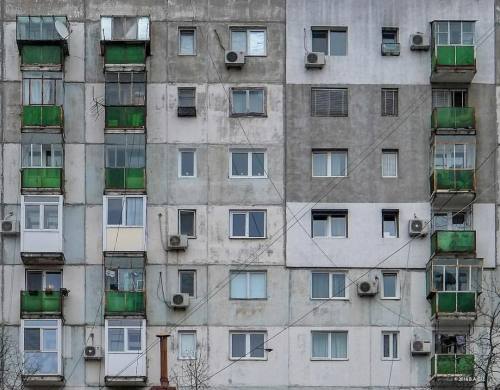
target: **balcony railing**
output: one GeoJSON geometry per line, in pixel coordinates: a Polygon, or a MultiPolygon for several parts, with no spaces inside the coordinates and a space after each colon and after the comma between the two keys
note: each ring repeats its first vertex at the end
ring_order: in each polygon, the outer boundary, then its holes
{"type": "Polygon", "coordinates": [[[48,105],[23,105],[22,120],[22,128],[33,127],[55,127],[59,128],[63,127],[63,111],[62,106],[48,105]]]}
{"type": "Polygon", "coordinates": [[[119,316],[126,315],[144,315],[145,311],[145,296],[143,291],[118,291],[110,290],[105,292],[105,315],[115,315],[119,316]]]}
{"type": "Polygon", "coordinates": [[[104,61],[106,65],[122,65],[145,64],[146,58],[146,45],[143,43],[128,43],[107,41],[105,44],[104,53],[104,61]]]}
{"type": "Polygon", "coordinates": [[[431,120],[433,129],[475,129],[475,113],[473,107],[441,107],[433,109],[431,120]]]}
{"type": "Polygon", "coordinates": [[[145,190],[145,168],[106,168],[105,177],[106,185],[106,189],[115,190],[145,190]]]}
{"type": "Polygon", "coordinates": [[[400,44],[398,43],[382,43],[381,46],[381,54],[384,56],[399,56],[400,54],[400,44]]]}
{"type": "Polygon", "coordinates": [[[470,354],[460,354],[452,355],[444,354],[436,354],[431,359],[431,378],[439,380],[440,379],[462,381],[470,381],[474,379],[474,355],[470,354]]]}
{"type": "Polygon", "coordinates": [[[431,297],[431,305],[432,315],[437,317],[444,316],[448,316],[459,317],[461,316],[476,317],[476,311],[477,293],[473,291],[438,291],[431,297]]]}
{"type": "Polygon", "coordinates": [[[21,49],[21,66],[62,66],[64,62],[64,51],[63,47],[59,45],[41,44],[37,45],[33,44],[24,44],[21,49]]]}
{"type": "Polygon", "coordinates": [[[145,124],[146,113],[145,106],[106,106],[105,113],[105,124],[106,128],[143,128],[145,124]]]}
{"type": "Polygon", "coordinates": [[[463,169],[457,169],[435,168],[431,174],[430,181],[431,189],[431,193],[437,191],[460,192],[474,192],[476,187],[475,178],[475,170],[471,168],[463,169]]]}
{"type": "Polygon", "coordinates": [[[445,230],[441,231],[435,231],[431,237],[431,255],[437,255],[437,256],[453,254],[474,255],[476,250],[476,232],[470,230],[458,231],[445,230]]]}
{"type": "Polygon", "coordinates": [[[62,190],[63,176],[63,169],[59,167],[48,167],[44,168],[22,168],[22,188],[26,189],[59,190],[62,190]]]}
{"type": "Polygon", "coordinates": [[[21,305],[21,315],[24,316],[44,315],[49,316],[62,316],[62,299],[63,295],[61,291],[21,291],[21,295],[20,299],[21,305]]]}
{"type": "Polygon", "coordinates": [[[438,45],[434,49],[432,53],[432,59],[434,66],[441,67],[451,67],[449,68],[458,67],[475,67],[475,47],[470,45],[466,46],[460,46],[438,45]]]}

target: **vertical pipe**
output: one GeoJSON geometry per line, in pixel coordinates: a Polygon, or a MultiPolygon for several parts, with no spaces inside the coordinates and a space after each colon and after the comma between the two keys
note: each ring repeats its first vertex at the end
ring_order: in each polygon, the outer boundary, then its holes
{"type": "Polygon", "coordinates": [[[156,335],[160,340],[160,382],[161,386],[165,387],[169,387],[168,370],[168,338],[171,335],[156,335]]]}

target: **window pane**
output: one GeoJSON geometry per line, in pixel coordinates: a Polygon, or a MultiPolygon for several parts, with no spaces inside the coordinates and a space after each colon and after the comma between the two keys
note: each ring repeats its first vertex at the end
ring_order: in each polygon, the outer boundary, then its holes
{"type": "Polygon", "coordinates": [[[260,211],[258,212],[249,212],[249,237],[264,237],[265,235],[265,213],[260,211]]]}
{"type": "Polygon", "coordinates": [[[53,154],[52,159],[52,166],[55,167],[62,167],[63,163],[63,156],[62,145],[60,144],[53,144],[52,147],[53,154]]]}
{"type": "Polygon", "coordinates": [[[42,92],[42,80],[41,78],[39,79],[31,79],[30,105],[38,105],[43,103],[42,92]]]}
{"type": "Polygon", "coordinates": [[[194,40],[195,34],[194,30],[181,30],[180,33],[180,44],[179,53],[183,55],[192,55],[195,53],[194,46],[194,40]]]}
{"type": "Polygon", "coordinates": [[[398,335],[397,333],[393,333],[392,338],[393,336],[393,352],[392,357],[396,359],[397,357],[398,359],[398,335]]]}
{"type": "Polygon", "coordinates": [[[238,299],[243,299],[247,298],[247,273],[243,272],[242,273],[235,272],[231,273],[230,290],[230,294],[231,298],[238,299]]]}
{"type": "Polygon", "coordinates": [[[108,329],[108,350],[111,352],[117,352],[124,351],[124,329],[122,328],[112,328],[108,329]]]}
{"type": "Polygon", "coordinates": [[[312,51],[315,52],[322,52],[326,55],[328,55],[328,32],[325,30],[319,31],[321,30],[313,30],[312,33],[312,51]]]}
{"type": "Polygon", "coordinates": [[[248,153],[244,152],[245,153],[237,152],[233,152],[231,153],[232,165],[232,175],[235,176],[248,176],[248,153]]]}
{"type": "Polygon", "coordinates": [[[264,111],[263,106],[264,98],[263,100],[264,94],[262,90],[249,90],[249,112],[252,113],[263,113],[264,111]]]}
{"type": "Polygon", "coordinates": [[[232,343],[231,357],[236,358],[243,357],[245,356],[246,342],[246,335],[244,334],[232,334],[231,337],[232,341],[231,345],[232,343]]]}
{"type": "Polygon", "coordinates": [[[53,79],[44,79],[43,82],[43,104],[51,105],[55,104],[55,80],[53,79]]]}
{"type": "Polygon", "coordinates": [[[142,269],[134,269],[118,268],[118,287],[119,291],[141,291],[143,287],[143,273],[142,269]]]}
{"type": "Polygon", "coordinates": [[[193,177],[194,175],[194,151],[182,151],[181,154],[181,176],[189,177],[193,177]]]}
{"type": "Polygon", "coordinates": [[[252,357],[263,358],[264,356],[264,334],[250,334],[250,352],[249,356],[252,357]]]}
{"type": "Polygon", "coordinates": [[[58,374],[58,352],[26,352],[24,356],[24,371],[39,374],[58,374]]]}
{"type": "Polygon", "coordinates": [[[332,237],[346,237],[346,217],[344,216],[332,216],[331,218],[330,216],[331,224],[331,233],[332,237]]]}
{"type": "Polygon", "coordinates": [[[345,176],[347,173],[347,153],[345,152],[332,152],[331,160],[332,168],[331,166],[332,176],[345,176]]]}
{"type": "Polygon", "coordinates": [[[141,329],[128,329],[127,334],[128,332],[128,350],[131,351],[140,351],[141,349],[141,329]]]}
{"type": "Polygon", "coordinates": [[[36,205],[26,205],[25,208],[25,228],[28,229],[40,229],[40,206],[36,205]]]}
{"type": "Polygon", "coordinates": [[[346,284],[346,275],[344,274],[337,273],[331,275],[332,279],[332,297],[338,298],[342,298],[346,296],[346,290],[345,292],[346,284]]]}
{"type": "Polygon", "coordinates": [[[384,296],[385,298],[389,298],[396,297],[397,295],[396,287],[397,281],[397,274],[392,274],[387,273],[383,274],[383,288],[384,296]]]}
{"type": "Polygon", "coordinates": [[[30,167],[31,165],[31,144],[22,144],[22,150],[21,148],[22,154],[22,167],[30,167]]]}
{"type": "Polygon", "coordinates": [[[119,87],[118,83],[114,82],[107,82],[105,85],[105,101],[106,105],[120,105],[119,94],[119,87]]]}
{"type": "Polygon", "coordinates": [[[44,205],[44,229],[57,229],[58,227],[58,206],[56,205],[44,205]]]}
{"type": "Polygon", "coordinates": [[[259,153],[254,152],[253,154],[252,152],[252,176],[264,176],[265,174],[264,164],[265,162],[264,155],[265,157],[264,153],[259,152],[259,153]]]}
{"type": "Polygon", "coordinates": [[[127,197],[126,200],[127,209],[126,210],[126,226],[143,226],[143,198],[139,198],[127,197]]]}
{"type": "Polygon", "coordinates": [[[328,216],[324,215],[313,215],[313,237],[326,237],[328,234],[328,216]]]}
{"type": "Polygon", "coordinates": [[[32,147],[32,165],[30,166],[37,167],[41,166],[42,160],[41,149],[41,145],[39,144],[33,144],[32,147]]]}
{"type": "Polygon", "coordinates": [[[445,269],[445,290],[448,291],[456,291],[456,286],[457,288],[456,281],[456,267],[454,266],[446,266],[445,269]]]}
{"type": "Polygon", "coordinates": [[[43,288],[43,275],[41,271],[28,271],[26,274],[26,289],[29,291],[41,291],[43,288]]]}
{"type": "Polygon", "coordinates": [[[178,106],[181,107],[195,107],[195,88],[179,88],[178,91],[178,106]]]}
{"type": "Polygon", "coordinates": [[[461,40],[461,22],[450,22],[450,44],[454,45],[459,45],[462,43],[461,40]]]}
{"type": "Polygon", "coordinates": [[[312,332],[312,358],[328,358],[328,333],[324,332],[312,332]]]}
{"type": "Polygon", "coordinates": [[[266,55],[266,31],[249,31],[248,44],[248,53],[246,54],[253,55],[266,55]]]}
{"type": "Polygon", "coordinates": [[[330,298],[329,287],[329,273],[312,273],[312,298],[330,298]]]}
{"type": "Polygon", "coordinates": [[[343,56],[347,55],[347,31],[330,31],[330,55],[337,56],[343,56]]]}
{"type": "Polygon", "coordinates": [[[258,299],[262,299],[266,298],[266,274],[262,273],[250,272],[249,275],[250,289],[249,294],[249,298],[258,299]]]}
{"type": "Polygon", "coordinates": [[[232,94],[232,112],[237,114],[242,113],[246,113],[247,109],[246,102],[247,95],[246,91],[242,90],[233,91],[232,94]]]}
{"type": "Polygon", "coordinates": [[[313,176],[327,176],[328,157],[327,153],[318,153],[316,152],[312,154],[313,160],[313,176]]]}
{"type": "Polygon", "coordinates": [[[237,31],[233,30],[232,32],[231,30],[231,50],[236,51],[242,52],[246,52],[246,31],[237,31]]]}
{"type": "Polygon", "coordinates": [[[388,334],[384,334],[383,337],[383,355],[385,358],[389,358],[390,356],[390,335],[388,334]]]}
{"type": "Polygon", "coordinates": [[[331,332],[331,342],[332,358],[337,359],[343,359],[347,358],[347,332],[331,332]]]}
{"type": "Polygon", "coordinates": [[[42,330],[43,334],[43,350],[46,351],[52,351],[57,350],[57,329],[44,329],[42,330]]]}
{"type": "Polygon", "coordinates": [[[447,230],[448,228],[448,219],[447,214],[435,214],[433,220],[433,227],[435,231],[438,230],[447,230]]]}
{"type": "Polygon", "coordinates": [[[179,356],[182,358],[196,358],[196,335],[192,333],[180,333],[179,336],[180,343],[179,350],[179,356]]]}
{"type": "Polygon", "coordinates": [[[383,152],[382,155],[382,176],[385,177],[396,177],[397,175],[397,153],[393,152],[383,152]]]}
{"type": "Polygon", "coordinates": [[[183,271],[179,273],[180,283],[180,292],[183,293],[189,294],[190,296],[194,296],[195,276],[195,272],[193,271],[183,271]]]}
{"type": "Polygon", "coordinates": [[[458,270],[458,291],[469,291],[469,277],[470,269],[465,267],[459,267],[458,270]]]}
{"type": "Polygon", "coordinates": [[[231,214],[232,222],[232,230],[231,235],[235,237],[244,237],[246,234],[246,214],[233,213],[231,214]]]}
{"type": "Polygon", "coordinates": [[[61,281],[61,273],[59,272],[47,272],[46,275],[46,288],[52,290],[57,290],[61,289],[62,286],[61,281]]]}
{"type": "Polygon", "coordinates": [[[395,214],[391,213],[385,213],[387,214],[383,214],[383,237],[389,238],[393,238],[397,237],[397,217],[395,214]]]}
{"type": "Polygon", "coordinates": [[[186,235],[189,237],[194,237],[195,235],[195,213],[192,211],[186,211],[180,210],[179,213],[179,233],[182,234],[186,235]]]}
{"type": "Polygon", "coordinates": [[[41,349],[40,346],[40,329],[36,328],[25,328],[24,331],[24,350],[27,351],[38,351],[41,349]]]}
{"type": "Polygon", "coordinates": [[[51,144],[42,144],[42,166],[50,167],[52,164],[52,148],[51,144]]]}
{"type": "Polygon", "coordinates": [[[433,266],[433,274],[434,286],[432,287],[438,291],[443,291],[443,266],[433,266]]]}
{"type": "Polygon", "coordinates": [[[107,224],[110,225],[121,225],[122,223],[122,205],[123,199],[119,198],[108,198],[107,217],[107,224]]]}

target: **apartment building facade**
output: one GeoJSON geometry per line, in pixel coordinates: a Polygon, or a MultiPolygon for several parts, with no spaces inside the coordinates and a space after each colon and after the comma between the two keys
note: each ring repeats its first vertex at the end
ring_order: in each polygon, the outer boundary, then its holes
{"type": "Polygon", "coordinates": [[[4,338],[15,342],[24,386],[52,388],[146,388],[161,383],[158,335],[168,333],[170,373],[186,377],[183,366],[194,359],[206,363],[205,377],[210,387],[225,389],[314,388],[415,388],[475,385],[472,337],[485,326],[477,317],[483,282],[496,280],[496,120],[494,0],[373,2],[339,0],[197,1],[1,1],[2,75],[2,192],[2,321],[4,338]]]}

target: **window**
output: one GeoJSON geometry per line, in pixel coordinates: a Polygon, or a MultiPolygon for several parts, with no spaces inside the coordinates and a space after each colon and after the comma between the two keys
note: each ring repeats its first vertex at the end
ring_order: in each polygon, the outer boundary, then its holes
{"type": "Polygon", "coordinates": [[[458,291],[480,291],[481,277],[481,271],[476,267],[464,264],[464,265],[459,266],[451,260],[449,265],[433,265],[432,271],[433,273],[432,277],[433,283],[432,289],[436,291],[449,291],[453,292],[458,291]]]}
{"type": "Polygon", "coordinates": [[[145,41],[149,40],[149,17],[125,16],[108,16],[104,17],[101,17],[101,40],[141,40],[145,41]]]}
{"type": "Polygon", "coordinates": [[[265,93],[263,88],[239,89],[233,88],[231,91],[231,115],[236,116],[265,116],[265,93]]]}
{"type": "Polygon", "coordinates": [[[231,50],[245,53],[246,56],[266,56],[266,29],[259,29],[247,28],[249,29],[232,28],[230,32],[231,38],[231,50]]]}
{"type": "Polygon", "coordinates": [[[474,38],[475,22],[469,21],[440,21],[433,24],[434,39],[437,45],[474,45],[474,38]]]}
{"type": "Polygon", "coordinates": [[[311,88],[311,116],[330,117],[341,117],[348,116],[348,89],[321,88],[311,88]]]}
{"type": "Polygon", "coordinates": [[[322,237],[343,238],[347,238],[347,210],[312,210],[312,237],[322,237]]]}
{"type": "Polygon", "coordinates": [[[317,28],[313,28],[312,33],[312,52],[322,52],[326,55],[337,56],[347,56],[347,28],[339,27],[340,28],[323,29],[317,28]]]}
{"type": "Polygon", "coordinates": [[[52,291],[59,291],[62,287],[62,275],[61,271],[48,271],[30,270],[26,270],[26,291],[43,291],[47,290],[52,291]]]}
{"type": "Polygon", "coordinates": [[[248,151],[244,150],[232,150],[230,153],[230,165],[231,169],[230,174],[230,178],[267,178],[267,157],[265,151],[257,150],[248,151]]]}
{"type": "Polygon", "coordinates": [[[196,177],[197,173],[196,164],[196,149],[183,149],[179,150],[178,159],[178,163],[179,169],[178,176],[181,178],[192,178],[196,177]]]}
{"type": "Polygon", "coordinates": [[[348,355],[347,352],[347,338],[348,332],[344,331],[324,332],[326,331],[311,331],[312,339],[312,349],[311,358],[315,360],[346,360],[348,355]]]}
{"type": "Polygon", "coordinates": [[[435,354],[442,354],[451,355],[458,354],[456,355],[466,354],[468,349],[466,344],[469,344],[467,334],[453,334],[435,333],[435,354]]]}
{"type": "Polygon", "coordinates": [[[127,352],[140,353],[143,349],[143,344],[145,341],[143,335],[143,319],[117,319],[115,320],[108,320],[107,333],[107,352],[127,352]]]}
{"type": "Polygon", "coordinates": [[[397,44],[398,42],[398,29],[396,28],[383,27],[382,30],[382,43],[385,44],[397,44]]]}
{"type": "Polygon", "coordinates": [[[186,87],[181,87],[183,88],[178,88],[178,107],[187,108],[191,108],[196,106],[195,102],[196,98],[196,88],[186,87]]]}
{"type": "Polygon", "coordinates": [[[230,332],[230,355],[231,359],[246,360],[263,360],[266,358],[265,349],[265,342],[266,332],[230,332]]]}
{"type": "Polygon", "coordinates": [[[145,212],[144,208],[145,198],[141,196],[125,196],[121,197],[106,197],[107,213],[107,226],[142,226],[145,218],[145,212]]]}
{"type": "Polygon", "coordinates": [[[346,276],[347,276],[345,272],[311,272],[311,299],[344,299],[348,298],[347,293],[346,276]]]}
{"type": "Polygon", "coordinates": [[[383,88],[381,91],[381,116],[398,116],[398,89],[391,89],[383,88]]]}
{"type": "Polygon", "coordinates": [[[398,344],[399,332],[382,332],[383,352],[383,360],[397,360],[399,356],[398,353],[398,344]]]}
{"type": "Polygon", "coordinates": [[[105,102],[106,106],[141,106],[145,105],[146,93],[146,76],[145,72],[105,72],[105,102]]]}
{"type": "Polygon", "coordinates": [[[399,299],[399,291],[398,274],[395,272],[382,272],[382,279],[383,280],[382,287],[382,299],[399,299]]]}
{"type": "Polygon", "coordinates": [[[464,89],[432,89],[432,108],[450,107],[454,107],[459,108],[467,107],[468,95],[468,91],[464,89]]]}
{"type": "Polygon", "coordinates": [[[472,214],[470,208],[469,210],[453,212],[454,211],[444,212],[437,212],[433,213],[433,231],[446,230],[458,231],[463,230],[471,230],[472,226],[472,214]]]}
{"type": "Polygon", "coordinates": [[[24,230],[57,230],[59,227],[59,197],[41,196],[24,196],[24,230]]]}
{"type": "Polygon", "coordinates": [[[180,270],[178,274],[179,278],[179,292],[189,294],[189,296],[194,297],[196,296],[196,271],[192,270],[180,270]]]}
{"type": "Polygon", "coordinates": [[[186,331],[182,331],[178,333],[179,337],[179,353],[178,358],[182,360],[183,359],[196,359],[196,350],[197,346],[196,339],[196,332],[186,331]]]}
{"type": "Polygon", "coordinates": [[[63,149],[62,144],[22,144],[22,168],[33,167],[63,167],[63,149]]]}
{"type": "Polygon", "coordinates": [[[431,152],[434,156],[433,165],[434,169],[474,169],[475,163],[475,144],[455,143],[437,143],[432,146],[431,152]]]}
{"type": "Polygon", "coordinates": [[[64,94],[62,74],[58,72],[23,72],[23,105],[63,105],[64,94]]]}
{"type": "Polygon", "coordinates": [[[382,210],[382,237],[387,238],[395,238],[399,237],[399,210],[382,210]]]}
{"type": "Polygon", "coordinates": [[[389,178],[398,176],[398,150],[382,150],[382,177],[389,178]]]}
{"type": "Polygon", "coordinates": [[[179,50],[178,55],[196,55],[196,28],[179,28],[179,50]]]}
{"type": "Polygon", "coordinates": [[[190,238],[196,238],[196,210],[178,210],[178,230],[180,235],[186,235],[190,238]]]}
{"type": "Polygon", "coordinates": [[[69,29],[68,19],[64,16],[17,16],[17,40],[25,40],[60,41],[67,38],[66,37],[62,37],[54,27],[56,23],[61,23],[69,29]]]}
{"type": "Polygon", "coordinates": [[[230,238],[266,238],[266,211],[230,211],[230,238]]]}
{"type": "Polygon", "coordinates": [[[23,368],[24,375],[56,375],[61,373],[61,331],[60,320],[52,320],[38,319],[36,320],[22,320],[22,334],[21,339],[24,363],[23,368]]]}
{"type": "Polygon", "coordinates": [[[241,272],[239,271],[231,271],[230,280],[230,299],[266,299],[267,297],[266,287],[267,281],[267,273],[260,271],[241,272]]]}
{"type": "Polygon", "coordinates": [[[145,168],[146,157],[145,156],[146,151],[145,144],[145,134],[105,134],[106,162],[106,168],[145,168]]]}
{"type": "Polygon", "coordinates": [[[105,274],[106,290],[109,291],[144,291],[144,268],[142,262],[139,266],[139,261],[129,260],[123,259],[120,265],[117,261],[115,264],[106,264],[105,274]]]}
{"type": "Polygon", "coordinates": [[[343,149],[337,149],[335,150],[313,150],[312,155],[312,173],[313,177],[340,177],[347,176],[348,151],[343,149]]]}

